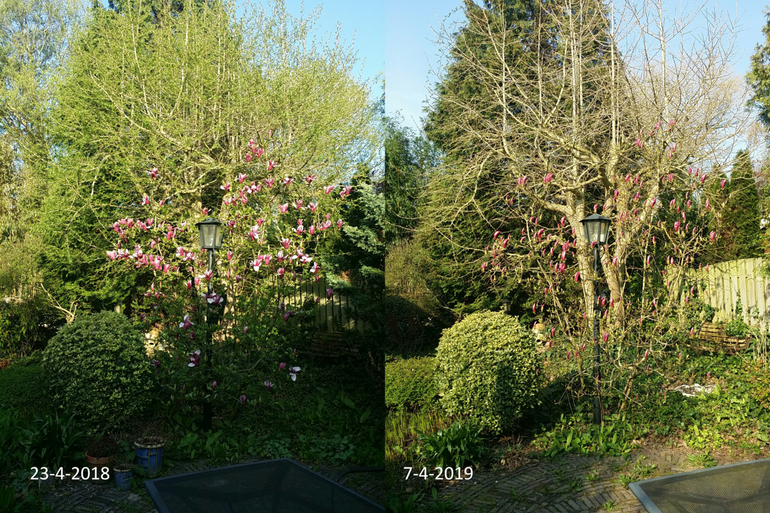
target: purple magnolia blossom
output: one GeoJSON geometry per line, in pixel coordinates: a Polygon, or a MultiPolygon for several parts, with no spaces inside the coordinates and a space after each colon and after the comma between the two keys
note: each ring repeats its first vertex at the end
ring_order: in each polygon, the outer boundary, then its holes
{"type": "Polygon", "coordinates": [[[188,367],[196,367],[200,365],[200,357],[201,351],[197,350],[192,353],[190,353],[190,358],[191,362],[188,365],[188,367]]]}
{"type": "Polygon", "coordinates": [[[180,323],[179,327],[183,329],[187,329],[194,324],[190,319],[190,318],[189,314],[185,314],[184,318],[182,323],[180,323]]]}
{"type": "Polygon", "coordinates": [[[158,367],[160,366],[161,362],[159,360],[153,359],[151,362],[153,366],[158,367]]]}
{"type": "Polygon", "coordinates": [[[217,385],[217,381],[213,381],[212,384],[212,390],[216,390],[217,385]]]}
{"type": "Polygon", "coordinates": [[[290,367],[289,372],[290,378],[291,376],[292,381],[296,381],[296,373],[300,371],[301,370],[300,367],[290,367]]]}
{"type": "Polygon", "coordinates": [[[285,362],[281,362],[278,369],[280,371],[284,369],[282,368],[285,368],[287,364],[285,362]]]}
{"type": "Polygon", "coordinates": [[[264,384],[269,392],[272,389],[273,385],[273,383],[268,380],[267,379],[264,383],[264,384]]]}
{"type": "Polygon", "coordinates": [[[246,405],[246,401],[247,399],[246,395],[241,395],[240,398],[241,403],[245,406],[246,405]]]}
{"type": "Polygon", "coordinates": [[[333,294],[333,290],[334,289],[330,288],[326,290],[327,298],[331,298],[333,294]]]}

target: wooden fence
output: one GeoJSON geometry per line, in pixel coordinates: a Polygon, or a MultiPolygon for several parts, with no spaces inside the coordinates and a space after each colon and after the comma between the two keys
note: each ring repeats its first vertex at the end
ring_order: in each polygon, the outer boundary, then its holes
{"type": "Polygon", "coordinates": [[[319,301],[315,307],[315,325],[318,330],[333,331],[336,324],[340,324],[346,329],[356,329],[360,332],[364,333],[364,321],[357,320],[348,317],[349,302],[347,297],[333,290],[331,298],[327,298],[327,283],[325,277],[320,277],[318,282],[312,281],[299,284],[292,293],[282,299],[286,304],[298,309],[309,299],[314,301],[319,297],[319,301]]]}
{"type": "Polygon", "coordinates": [[[760,275],[759,270],[763,262],[763,258],[755,258],[728,261],[709,266],[708,271],[701,269],[692,269],[687,272],[687,278],[679,290],[682,295],[682,302],[689,288],[695,285],[699,297],[717,310],[713,322],[726,322],[732,320],[735,316],[735,308],[739,295],[742,306],[742,312],[744,321],[749,324],[764,329],[770,319],[770,278],[766,278],[760,275]]]}

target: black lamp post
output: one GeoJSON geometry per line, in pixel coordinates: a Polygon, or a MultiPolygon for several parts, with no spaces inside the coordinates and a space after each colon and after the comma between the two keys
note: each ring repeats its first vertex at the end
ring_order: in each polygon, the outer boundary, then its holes
{"type": "Polygon", "coordinates": [[[593,214],[581,220],[584,228],[584,233],[587,244],[593,244],[594,254],[594,276],[593,283],[595,295],[594,314],[594,340],[595,344],[594,359],[594,376],[596,376],[596,387],[594,401],[594,424],[601,424],[600,389],[599,381],[600,377],[599,317],[598,312],[600,294],[597,284],[597,279],[602,273],[602,267],[600,263],[600,246],[607,242],[609,228],[611,220],[604,216],[597,214],[593,214]]]}
{"type": "MultiPolygon", "coordinates": [[[[221,249],[223,236],[223,232],[220,221],[214,218],[208,217],[203,221],[195,224],[199,231],[201,248],[207,250],[208,258],[208,271],[213,273],[216,269],[215,262],[215,251],[221,249]]],[[[207,336],[205,352],[205,357],[209,381],[212,373],[211,349],[212,347],[212,337],[210,329],[207,329],[207,336]]],[[[212,415],[211,402],[207,399],[204,403],[204,430],[211,431],[212,415]]],[[[207,324],[217,324],[216,312],[210,307],[207,312],[206,319],[207,324]]],[[[208,294],[212,295],[212,283],[210,279],[208,282],[208,294]]]]}

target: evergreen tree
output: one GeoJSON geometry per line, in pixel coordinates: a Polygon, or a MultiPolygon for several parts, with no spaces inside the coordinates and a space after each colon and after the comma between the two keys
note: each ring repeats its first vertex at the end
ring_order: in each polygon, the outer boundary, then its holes
{"type": "Polygon", "coordinates": [[[726,189],[730,197],[726,211],[728,230],[731,234],[733,243],[727,252],[731,257],[739,259],[759,257],[763,255],[761,240],[759,199],[750,156],[747,150],[741,150],[736,155],[730,176],[729,185],[726,189]]]}

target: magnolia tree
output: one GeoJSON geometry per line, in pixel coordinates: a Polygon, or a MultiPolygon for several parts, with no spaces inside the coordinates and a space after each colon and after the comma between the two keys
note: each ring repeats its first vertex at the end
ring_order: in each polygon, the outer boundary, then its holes
{"type": "MultiPolygon", "coordinates": [[[[425,217],[442,220],[445,239],[450,240],[458,209],[474,201],[487,184],[480,180],[488,169],[499,169],[507,178],[495,185],[500,201],[497,209],[486,216],[523,223],[520,233],[503,233],[490,224],[487,254],[477,262],[491,282],[519,281],[529,270],[534,276],[528,286],[536,293],[532,315],[552,315],[555,323],[547,331],[568,335],[570,357],[585,350],[582,328],[591,326],[594,314],[607,316],[602,338],[625,341],[619,357],[627,363],[645,349],[618,336],[644,320],[646,314],[675,305],[676,294],[667,293],[680,287],[684,269],[695,264],[716,235],[725,199],[720,194],[724,182],[715,185],[715,168],[730,161],[734,141],[748,124],[748,115],[742,107],[747,94],[739,79],[731,77],[732,30],[715,15],[704,42],[672,51],[672,38],[686,38],[687,27],[696,15],[669,23],[660,1],[641,10],[629,2],[616,14],[613,4],[568,0],[537,2],[532,8],[532,22],[521,35],[512,34],[504,17],[510,12],[505,2],[488,2],[485,7],[465,6],[469,22],[457,38],[448,30],[444,39],[466,82],[472,82],[479,93],[469,97],[463,88],[440,88],[436,104],[446,112],[435,120],[445,134],[458,134],[444,142],[445,150],[457,156],[447,167],[456,167],[457,189],[475,193],[430,195],[425,217]],[[594,308],[593,253],[585,241],[581,220],[595,211],[613,219],[609,243],[602,247],[600,264],[610,292],[603,301],[607,312],[594,308]],[[641,277],[640,303],[631,303],[628,290],[641,277]],[[664,283],[663,293],[653,288],[650,281],[659,272],[664,283]],[[490,51],[478,52],[481,40],[490,51]]],[[[661,339],[647,336],[639,343],[652,344],[661,339]]]]}
{"type": "MultiPolygon", "coordinates": [[[[143,298],[135,303],[136,316],[147,326],[159,324],[163,331],[161,337],[176,359],[166,357],[170,364],[180,359],[189,368],[198,367],[208,330],[215,330],[219,346],[231,350],[223,352],[216,376],[226,373],[233,374],[234,355],[248,364],[267,363],[263,359],[273,359],[280,370],[287,368],[293,381],[300,368],[280,361],[285,354],[297,358],[296,348],[278,347],[276,323],[291,324],[293,316],[308,316],[308,305],[287,305],[281,298],[303,281],[317,281],[321,268],[311,255],[316,243],[330,230],[339,229],[343,222],[338,218],[339,202],[348,197],[352,188],[322,183],[314,173],[295,176],[251,140],[244,156],[244,165],[232,179],[219,187],[224,193],[218,213],[225,232],[218,272],[209,271],[206,251],[199,248],[199,235],[195,223],[209,214],[209,208],[184,216],[168,204],[168,197],[143,196],[135,218],[119,219],[112,225],[118,239],[115,249],[107,252],[107,258],[116,265],[129,265],[136,269],[150,269],[154,278],[143,298]],[[211,318],[222,313],[222,326],[211,325],[211,318]]],[[[150,190],[165,190],[163,169],[154,168],[138,171],[144,174],[150,190]]],[[[210,393],[223,388],[223,379],[210,381],[201,374],[196,377],[210,393]]],[[[241,392],[230,389],[230,399],[243,402],[247,400],[241,392]]],[[[186,391],[189,377],[181,373],[176,384],[186,391]]],[[[162,360],[153,360],[159,372],[171,373],[171,369],[161,369],[162,360]]],[[[268,380],[263,383],[268,391],[275,385],[268,380]]]]}

